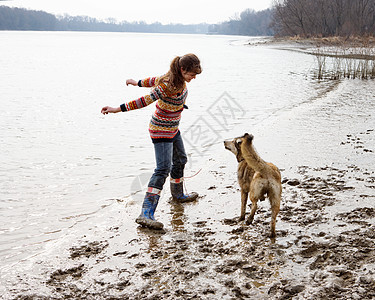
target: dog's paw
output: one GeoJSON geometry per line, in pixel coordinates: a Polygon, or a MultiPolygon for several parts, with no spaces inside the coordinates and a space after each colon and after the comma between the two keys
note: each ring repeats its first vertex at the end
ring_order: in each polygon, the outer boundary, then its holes
{"type": "Polygon", "coordinates": [[[245,223],[247,224],[245,225],[248,225],[252,224],[253,220],[253,218],[248,218],[245,223]]]}

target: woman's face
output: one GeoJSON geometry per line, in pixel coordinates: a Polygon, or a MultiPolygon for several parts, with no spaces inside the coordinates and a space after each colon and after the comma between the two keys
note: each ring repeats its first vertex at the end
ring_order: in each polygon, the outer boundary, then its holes
{"type": "Polygon", "coordinates": [[[181,67],[181,72],[183,77],[186,82],[190,82],[191,80],[196,78],[196,73],[192,72],[188,72],[184,71],[181,67]]]}

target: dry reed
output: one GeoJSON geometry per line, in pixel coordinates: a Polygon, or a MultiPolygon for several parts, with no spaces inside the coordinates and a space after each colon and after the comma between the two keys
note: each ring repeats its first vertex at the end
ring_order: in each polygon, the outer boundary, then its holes
{"type": "Polygon", "coordinates": [[[375,49],[373,45],[364,41],[361,46],[357,44],[353,45],[336,44],[332,46],[327,46],[323,47],[318,45],[312,53],[315,57],[317,62],[317,67],[316,78],[321,79],[328,79],[337,80],[343,78],[360,79],[364,80],[369,79],[375,79],[375,49]]]}

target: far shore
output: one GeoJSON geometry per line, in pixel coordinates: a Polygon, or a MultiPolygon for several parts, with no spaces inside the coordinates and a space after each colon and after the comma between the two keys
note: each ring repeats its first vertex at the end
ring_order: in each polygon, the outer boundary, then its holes
{"type": "Polygon", "coordinates": [[[274,42],[293,42],[297,44],[302,44],[320,46],[333,46],[356,47],[361,47],[365,46],[370,47],[375,47],[375,37],[371,36],[352,36],[344,37],[340,36],[324,37],[306,37],[294,36],[292,37],[274,37],[274,42]]]}
{"type": "Polygon", "coordinates": [[[266,41],[254,44],[257,45],[263,44],[278,45],[284,47],[291,47],[296,48],[308,54],[331,57],[354,59],[375,60],[375,37],[369,36],[364,36],[362,37],[358,36],[342,37],[338,36],[328,37],[309,37],[309,38],[297,36],[291,37],[271,37],[266,41]],[[352,50],[355,49],[354,51],[345,52],[348,50],[352,50]]]}

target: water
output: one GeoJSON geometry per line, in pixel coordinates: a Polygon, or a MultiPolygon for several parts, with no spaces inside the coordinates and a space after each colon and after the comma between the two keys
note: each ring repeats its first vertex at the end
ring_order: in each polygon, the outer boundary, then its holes
{"type": "MultiPolygon", "coordinates": [[[[6,32],[0,32],[0,80],[1,84],[0,103],[0,147],[1,157],[0,180],[0,268],[8,267],[40,252],[47,245],[81,224],[93,224],[103,208],[127,199],[132,195],[142,195],[142,189],[154,167],[154,152],[148,133],[148,124],[154,106],[133,112],[102,116],[99,111],[103,105],[115,106],[146,94],[149,90],[125,86],[125,80],[129,78],[139,79],[164,74],[174,56],[191,52],[197,54],[202,61],[203,73],[189,84],[188,109],[183,112],[181,130],[191,135],[185,135],[185,142],[190,161],[186,171],[187,176],[195,174],[210,155],[208,149],[215,151],[223,139],[239,135],[254,128],[258,129],[274,119],[293,116],[300,109],[339,89],[335,83],[317,82],[311,79],[315,66],[313,57],[302,53],[282,51],[273,46],[243,46],[251,39],[247,37],[157,34],[55,32],[6,32]],[[206,137],[197,135],[195,130],[206,125],[206,137]],[[236,106],[239,110],[228,109],[228,103],[236,106]]],[[[349,102],[356,90],[354,85],[345,92],[349,102]]],[[[259,147],[267,145],[260,135],[259,147]]],[[[286,143],[279,134],[279,143],[286,143]]]]}

